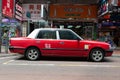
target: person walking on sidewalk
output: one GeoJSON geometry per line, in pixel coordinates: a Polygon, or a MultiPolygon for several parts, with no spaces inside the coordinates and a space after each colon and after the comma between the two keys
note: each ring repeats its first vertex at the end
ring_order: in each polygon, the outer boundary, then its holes
{"type": "Polygon", "coordinates": [[[113,40],[116,46],[119,46],[119,37],[117,36],[115,36],[113,40]]]}

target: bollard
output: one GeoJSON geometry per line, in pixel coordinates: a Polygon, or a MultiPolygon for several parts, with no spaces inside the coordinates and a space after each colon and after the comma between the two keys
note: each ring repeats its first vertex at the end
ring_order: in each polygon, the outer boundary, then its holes
{"type": "Polygon", "coordinates": [[[0,54],[1,52],[1,40],[0,42],[0,54]]]}
{"type": "Polygon", "coordinates": [[[5,49],[5,53],[8,53],[9,44],[8,40],[8,36],[6,39],[5,49]]]}

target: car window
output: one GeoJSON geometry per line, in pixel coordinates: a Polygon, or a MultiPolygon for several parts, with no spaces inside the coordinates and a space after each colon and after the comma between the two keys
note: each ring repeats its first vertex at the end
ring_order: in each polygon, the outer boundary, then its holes
{"type": "Polygon", "coordinates": [[[77,40],[78,38],[75,34],[70,31],[59,31],[60,36],[60,40],[61,39],[73,40],[77,40]]]}
{"type": "Polygon", "coordinates": [[[41,30],[38,34],[37,38],[42,39],[56,39],[56,31],[44,30],[42,32],[41,30]]]}
{"type": "Polygon", "coordinates": [[[38,34],[39,30],[37,29],[36,29],[30,33],[27,37],[30,38],[36,38],[37,35],[35,34],[38,34]]]}

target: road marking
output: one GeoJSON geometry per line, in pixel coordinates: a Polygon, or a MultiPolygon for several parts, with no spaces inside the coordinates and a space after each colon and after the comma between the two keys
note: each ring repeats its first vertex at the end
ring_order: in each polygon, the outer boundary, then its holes
{"type": "Polygon", "coordinates": [[[24,64],[18,64],[10,63],[11,61],[7,62],[2,64],[7,65],[12,65],[25,66],[55,66],[55,64],[28,64],[22,63],[24,64]],[[11,64],[8,64],[9,63],[11,64]]]}
{"type": "Polygon", "coordinates": [[[120,65],[85,65],[81,64],[83,65],[77,64],[73,65],[69,64],[62,64],[58,66],[62,66],[65,67],[63,66],[75,67],[100,67],[113,68],[120,68],[120,65]]]}
{"type": "Polygon", "coordinates": [[[0,59],[4,59],[15,58],[20,58],[22,56],[10,56],[8,57],[0,57],[0,59]]]}
{"type": "Polygon", "coordinates": [[[5,59],[14,58],[16,56],[12,57],[1,57],[0,59],[5,59]]]}
{"type": "Polygon", "coordinates": [[[3,64],[7,64],[16,60],[10,60],[8,61],[3,63],[3,64]]]}
{"type": "Polygon", "coordinates": [[[10,63],[14,61],[15,60],[12,60],[8,61],[2,64],[7,65],[12,65],[25,66],[46,66],[59,67],[89,67],[102,68],[102,67],[107,68],[120,68],[120,65],[91,65],[77,64],[72,64],[74,65],[68,64],[34,64],[20,63],[21,64],[17,63],[16,64],[14,63],[10,63]]]}

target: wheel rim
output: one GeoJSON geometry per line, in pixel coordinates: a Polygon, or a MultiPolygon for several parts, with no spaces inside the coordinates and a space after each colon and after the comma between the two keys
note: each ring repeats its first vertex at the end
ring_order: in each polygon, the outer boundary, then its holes
{"type": "Polygon", "coordinates": [[[28,51],[28,58],[31,60],[36,60],[38,58],[38,54],[39,54],[37,50],[36,49],[32,49],[28,51]]]}
{"type": "Polygon", "coordinates": [[[92,59],[95,61],[101,61],[103,59],[103,55],[102,51],[97,50],[93,52],[92,55],[92,59]]]}

